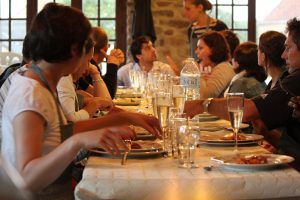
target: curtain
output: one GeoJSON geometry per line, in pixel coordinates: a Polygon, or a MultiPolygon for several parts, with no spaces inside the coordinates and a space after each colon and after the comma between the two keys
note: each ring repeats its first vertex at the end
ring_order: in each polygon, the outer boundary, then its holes
{"type": "Polygon", "coordinates": [[[133,15],[132,34],[132,39],[134,39],[140,36],[148,36],[151,40],[154,43],[156,39],[156,35],[154,26],[153,21],[151,7],[151,0],[135,0],[135,10],[133,15]]]}

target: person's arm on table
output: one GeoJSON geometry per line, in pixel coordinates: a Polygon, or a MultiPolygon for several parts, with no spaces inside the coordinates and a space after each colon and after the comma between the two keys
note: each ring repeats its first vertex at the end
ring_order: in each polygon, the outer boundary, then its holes
{"type": "MultiPolygon", "coordinates": [[[[229,119],[228,117],[227,102],[225,98],[215,98],[211,100],[207,111],[211,114],[215,115],[219,117],[227,120],[229,119]]],[[[184,112],[190,117],[192,117],[198,114],[200,114],[204,112],[204,108],[203,103],[205,100],[195,100],[191,101],[187,101],[185,104],[184,112]]],[[[245,99],[243,121],[248,122],[259,118],[259,114],[257,109],[253,101],[249,99],[245,99]]]]}

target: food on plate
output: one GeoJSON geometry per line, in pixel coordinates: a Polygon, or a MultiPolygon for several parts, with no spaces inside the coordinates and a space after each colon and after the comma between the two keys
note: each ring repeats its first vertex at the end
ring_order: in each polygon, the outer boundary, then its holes
{"type": "Polygon", "coordinates": [[[249,156],[246,156],[237,158],[237,164],[267,164],[268,162],[268,156],[262,155],[253,155],[249,156]]]}
{"type": "Polygon", "coordinates": [[[140,149],[143,147],[141,145],[135,142],[132,142],[131,147],[131,149],[140,149]]]}
{"type": "MultiPolygon", "coordinates": [[[[235,140],[235,133],[231,133],[227,134],[221,137],[222,140],[235,140]]],[[[238,140],[246,140],[247,139],[246,136],[239,134],[238,135],[238,140]]]]}

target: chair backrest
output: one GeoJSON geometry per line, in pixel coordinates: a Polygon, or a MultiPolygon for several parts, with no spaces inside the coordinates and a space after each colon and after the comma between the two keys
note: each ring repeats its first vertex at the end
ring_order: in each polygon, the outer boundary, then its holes
{"type": "Polygon", "coordinates": [[[3,65],[8,67],[9,66],[16,63],[21,63],[23,58],[21,57],[23,56],[17,53],[11,52],[0,52],[0,65],[3,65]]]}

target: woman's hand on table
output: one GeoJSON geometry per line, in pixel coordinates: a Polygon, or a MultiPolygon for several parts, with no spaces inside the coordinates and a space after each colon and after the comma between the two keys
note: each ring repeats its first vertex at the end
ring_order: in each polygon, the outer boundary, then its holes
{"type": "Polygon", "coordinates": [[[162,134],[162,129],[161,127],[158,119],[152,116],[147,115],[143,114],[125,111],[124,112],[120,112],[116,114],[119,115],[123,115],[128,122],[129,124],[142,127],[148,131],[150,133],[155,136],[159,138],[161,138],[162,134]]]}
{"type": "Polygon", "coordinates": [[[101,148],[110,153],[119,155],[120,153],[119,148],[126,149],[127,151],[127,148],[123,141],[126,140],[132,140],[134,139],[136,135],[133,129],[127,126],[116,126],[114,127],[105,128],[101,129],[87,132],[82,133],[84,134],[78,134],[74,136],[78,138],[77,139],[78,143],[80,143],[80,147],[88,149],[93,148],[101,148]]]}

